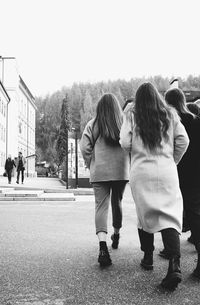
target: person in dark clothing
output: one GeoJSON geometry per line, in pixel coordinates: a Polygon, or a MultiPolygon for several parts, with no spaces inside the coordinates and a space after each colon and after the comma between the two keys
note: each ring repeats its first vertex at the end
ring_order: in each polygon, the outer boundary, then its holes
{"type": "Polygon", "coordinates": [[[5,170],[7,174],[8,179],[8,183],[11,184],[11,180],[13,168],[16,167],[14,160],[12,160],[11,155],[8,155],[8,158],[6,159],[5,166],[5,170]]]}
{"type": "Polygon", "coordinates": [[[186,99],[184,94],[182,90],[177,88],[175,89],[171,89],[166,92],[165,97],[166,101],[178,111],[181,121],[185,128],[190,139],[190,143],[187,150],[185,154],[181,160],[178,165],[178,171],[180,186],[183,197],[184,209],[189,226],[191,230],[192,235],[194,239],[194,243],[198,254],[198,260],[197,265],[193,273],[194,276],[200,279],[200,118],[189,111],[186,105],[186,99]]]}
{"type": "Polygon", "coordinates": [[[23,156],[21,152],[19,152],[18,157],[16,162],[17,164],[16,163],[17,173],[17,179],[16,183],[19,184],[19,183],[20,171],[21,173],[21,180],[23,185],[24,179],[24,178],[25,162],[26,164],[25,159],[23,156]]]}
{"type": "MultiPolygon", "coordinates": [[[[200,117],[200,107],[196,104],[194,102],[190,102],[186,104],[188,109],[189,109],[189,111],[196,115],[200,117]]],[[[192,235],[192,232],[190,236],[189,236],[187,240],[191,243],[194,244],[194,239],[192,235]]]]}
{"type": "Polygon", "coordinates": [[[190,102],[188,104],[187,102],[187,107],[189,110],[191,112],[196,115],[200,117],[200,108],[197,104],[190,102]]]}

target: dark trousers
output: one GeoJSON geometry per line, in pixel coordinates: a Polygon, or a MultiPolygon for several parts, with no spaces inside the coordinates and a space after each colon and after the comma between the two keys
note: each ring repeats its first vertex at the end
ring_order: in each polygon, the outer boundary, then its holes
{"type": "Polygon", "coordinates": [[[23,184],[24,178],[24,169],[17,169],[17,182],[19,182],[20,173],[21,171],[21,178],[23,184]]]}
{"type": "MultiPolygon", "coordinates": [[[[168,253],[171,258],[174,257],[180,257],[180,239],[179,234],[175,229],[171,228],[166,228],[168,229],[161,230],[162,239],[163,241],[164,247],[168,253]]],[[[138,229],[139,237],[141,246],[141,250],[145,252],[146,253],[152,253],[154,250],[154,234],[143,231],[145,230],[138,229]]]]}
{"type": "Polygon", "coordinates": [[[200,215],[190,210],[187,210],[185,211],[187,219],[189,224],[193,239],[194,239],[195,246],[197,251],[200,253],[200,215]]]}
{"type": "Polygon", "coordinates": [[[8,171],[7,169],[8,182],[11,182],[12,170],[13,169],[9,169],[8,171]]]}
{"type": "Polygon", "coordinates": [[[114,228],[119,229],[122,227],[122,199],[125,188],[127,182],[125,181],[115,181],[112,183],[111,190],[112,190],[111,194],[111,198],[112,216],[113,222],[112,224],[114,228]]]}
{"type": "Polygon", "coordinates": [[[94,191],[95,199],[95,217],[96,233],[102,232],[106,232],[107,234],[107,222],[109,206],[110,199],[111,199],[113,226],[114,228],[119,229],[121,228],[122,224],[122,199],[125,188],[127,181],[108,181],[104,182],[98,182],[92,183],[94,191]]]}

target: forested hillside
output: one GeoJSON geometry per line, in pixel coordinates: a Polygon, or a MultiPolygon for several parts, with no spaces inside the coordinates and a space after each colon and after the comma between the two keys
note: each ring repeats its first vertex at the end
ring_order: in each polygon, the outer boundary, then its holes
{"type": "MultiPolygon", "coordinates": [[[[41,98],[42,97],[36,97],[36,103],[38,110],[36,114],[36,151],[38,160],[46,160],[54,163],[57,157],[56,144],[58,138],[61,121],[61,109],[63,100],[67,93],[68,97],[69,109],[69,115],[71,126],[77,130],[79,135],[80,135],[87,121],[93,116],[99,97],[106,92],[111,92],[116,95],[122,106],[127,99],[133,97],[139,85],[143,82],[148,80],[156,84],[159,91],[166,91],[169,87],[170,79],[159,76],[147,78],[134,78],[129,81],[121,80],[93,83],[95,84],[87,83],[74,83],[72,87],[64,87],[59,91],[41,98]]],[[[190,76],[186,79],[179,78],[179,87],[184,90],[200,90],[200,76],[196,77],[190,76]]]]}

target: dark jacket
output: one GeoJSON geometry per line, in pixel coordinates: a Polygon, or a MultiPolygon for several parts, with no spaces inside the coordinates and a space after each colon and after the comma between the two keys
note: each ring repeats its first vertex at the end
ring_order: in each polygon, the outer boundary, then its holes
{"type": "Polygon", "coordinates": [[[21,157],[18,156],[16,160],[16,165],[17,171],[19,169],[25,169],[26,160],[23,156],[21,157]],[[22,167],[20,168],[19,167],[20,163],[19,162],[21,158],[22,163],[22,167]]]}
{"type": "Polygon", "coordinates": [[[200,118],[196,117],[195,118],[191,115],[186,113],[180,115],[182,124],[183,124],[188,134],[190,141],[188,148],[186,152],[181,160],[178,165],[178,171],[181,191],[182,191],[184,201],[184,205],[187,209],[187,206],[199,213],[200,213],[200,118]]]}
{"type": "Polygon", "coordinates": [[[7,171],[12,170],[14,166],[16,166],[14,162],[15,161],[11,159],[9,158],[8,158],[5,163],[5,170],[7,171]]]}

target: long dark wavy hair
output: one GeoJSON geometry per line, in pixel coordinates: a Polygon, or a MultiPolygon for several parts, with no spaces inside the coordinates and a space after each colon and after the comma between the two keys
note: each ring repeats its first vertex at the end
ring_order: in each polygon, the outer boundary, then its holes
{"type": "Polygon", "coordinates": [[[138,89],[136,93],[135,104],[135,109],[134,114],[136,126],[136,134],[140,136],[143,142],[144,146],[148,147],[151,151],[155,151],[157,148],[161,148],[161,142],[163,137],[168,139],[168,135],[167,132],[169,127],[172,114],[171,108],[166,103],[156,88],[152,83],[148,82],[142,84],[138,89]]]}
{"type": "Polygon", "coordinates": [[[186,103],[186,99],[184,93],[181,89],[177,88],[172,88],[174,89],[169,89],[165,94],[165,99],[167,103],[175,108],[179,114],[180,115],[183,113],[187,113],[194,117],[193,113],[188,109],[186,103]]]}
{"type": "Polygon", "coordinates": [[[117,98],[112,94],[110,93],[105,93],[100,99],[97,105],[96,111],[96,115],[93,126],[93,128],[96,124],[98,128],[98,133],[100,137],[104,138],[105,142],[108,144],[115,145],[119,144],[119,136],[122,123],[122,109],[117,98]]]}

